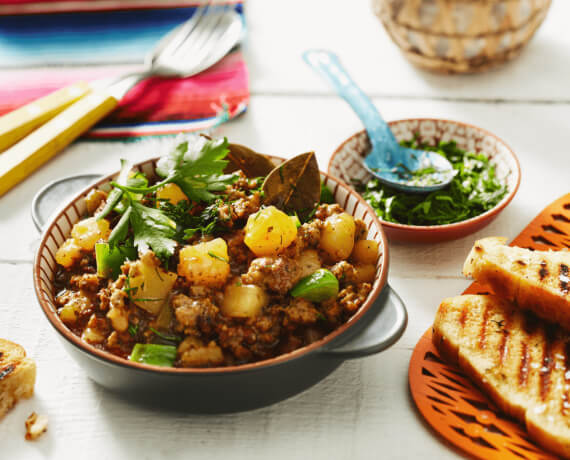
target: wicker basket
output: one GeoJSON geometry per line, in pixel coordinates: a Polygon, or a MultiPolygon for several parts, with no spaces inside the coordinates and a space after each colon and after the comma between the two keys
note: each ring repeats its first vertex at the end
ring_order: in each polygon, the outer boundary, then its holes
{"type": "Polygon", "coordinates": [[[413,63],[430,70],[445,73],[466,73],[482,71],[516,57],[543,21],[550,6],[552,0],[372,0],[374,12],[381,20],[393,40],[413,63]]]}

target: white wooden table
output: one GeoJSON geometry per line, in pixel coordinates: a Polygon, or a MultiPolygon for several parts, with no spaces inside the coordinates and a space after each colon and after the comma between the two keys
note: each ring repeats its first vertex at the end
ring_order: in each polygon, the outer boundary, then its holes
{"type": "Polygon", "coordinates": [[[403,338],[389,350],[374,357],[346,362],[327,379],[304,393],[273,406],[251,412],[222,416],[201,416],[154,412],[130,405],[90,381],[66,353],[38,307],[32,285],[32,260],[38,237],[30,216],[30,203],[36,191],[47,182],[68,174],[115,171],[120,157],[139,160],[158,154],[164,141],[155,139],[130,144],[78,142],[0,200],[0,336],[22,344],[39,365],[35,397],[18,405],[0,424],[0,459],[138,459],[177,458],[310,459],[453,458],[459,455],[432,433],[416,411],[408,392],[407,371],[410,355],[418,339],[430,325],[441,298],[459,293],[469,284],[460,274],[463,259],[475,238],[491,235],[516,236],[537,213],[553,200],[570,191],[569,131],[570,105],[570,39],[566,19],[570,14],[570,2],[556,0],[543,26],[519,59],[496,71],[474,76],[438,76],[414,69],[397,50],[371,12],[369,1],[313,0],[247,0],[249,35],[245,48],[251,75],[251,107],[243,117],[220,128],[218,133],[262,152],[288,156],[314,148],[323,170],[335,146],[362,127],[356,117],[300,59],[301,52],[308,47],[325,47],[335,50],[387,119],[428,116],[461,120],[485,127],[506,140],[519,156],[523,177],[518,195],[494,223],[477,234],[456,241],[428,246],[391,245],[390,282],[405,301],[409,314],[409,325],[403,338]],[[24,441],[24,420],[32,410],[49,416],[49,431],[37,443],[24,441]]]}

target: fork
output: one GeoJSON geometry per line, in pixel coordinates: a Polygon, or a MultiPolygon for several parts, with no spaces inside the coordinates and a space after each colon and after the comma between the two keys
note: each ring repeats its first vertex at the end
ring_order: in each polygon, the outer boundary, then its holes
{"type": "Polygon", "coordinates": [[[240,40],[243,30],[243,23],[238,13],[230,5],[212,5],[210,0],[206,4],[197,8],[191,18],[166,35],[146,56],[144,70],[115,78],[96,81],[91,83],[80,82],[46,96],[0,118],[0,149],[10,147],[0,154],[0,197],[6,192],[42,165],[115,108],[123,96],[140,81],[151,76],[175,77],[187,77],[201,72],[221,59],[240,40]]]}

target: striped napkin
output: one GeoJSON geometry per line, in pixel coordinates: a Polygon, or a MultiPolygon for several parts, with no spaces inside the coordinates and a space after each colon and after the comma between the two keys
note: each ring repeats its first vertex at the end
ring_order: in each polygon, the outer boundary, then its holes
{"type": "Polygon", "coordinates": [[[109,11],[116,10],[156,8],[172,8],[190,6],[194,6],[198,0],[45,0],[41,1],[33,0],[0,0],[0,14],[10,15],[21,14],[32,14],[62,12],[93,11],[109,11]]]}
{"type": "MultiPolygon", "coordinates": [[[[57,89],[79,80],[93,80],[141,70],[144,55],[167,32],[190,17],[197,2],[161,0],[162,8],[156,8],[157,1],[139,0],[100,0],[80,1],[62,0],[35,2],[28,0],[0,0],[0,115],[57,89]],[[62,13],[1,15],[4,7],[22,8],[41,4],[46,8],[50,6],[76,8],[90,4],[92,11],[71,11],[62,13]],[[121,9],[113,9],[120,3],[121,9]]],[[[86,136],[102,138],[158,135],[206,129],[220,122],[220,112],[232,119],[246,110],[249,100],[248,71],[241,53],[237,48],[216,65],[196,76],[180,79],[151,78],[140,83],[125,96],[115,111],[91,130],[86,136]]],[[[225,2],[234,4],[237,11],[242,13],[242,1],[225,2]]]]}

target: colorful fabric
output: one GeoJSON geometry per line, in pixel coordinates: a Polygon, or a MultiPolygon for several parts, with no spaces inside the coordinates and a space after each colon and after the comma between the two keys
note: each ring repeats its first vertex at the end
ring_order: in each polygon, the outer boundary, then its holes
{"type": "Polygon", "coordinates": [[[178,8],[196,5],[201,0],[45,0],[41,1],[35,0],[0,0],[0,15],[34,14],[64,12],[91,11],[109,11],[116,10],[137,9],[178,8]]]}
{"type": "MultiPolygon", "coordinates": [[[[191,16],[195,7],[184,8],[110,11],[103,12],[0,16],[0,115],[55,90],[79,80],[93,80],[121,75],[141,69],[144,55],[167,32],[191,16]]],[[[219,115],[224,108],[231,119],[246,110],[249,98],[247,69],[240,50],[235,50],[213,67],[193,77],[180,79],[151,78],[140,83],[125,96],[117,109],[86,135],[93,137],[117,137],[165,134],[206,129],[220,121],[219,115]]],[[[237,10],[241,13],[241,2],[230,2],[235,4],[237,10]]]]}

